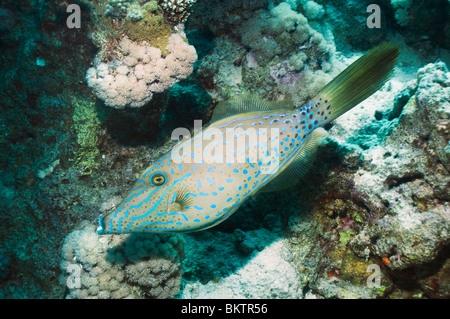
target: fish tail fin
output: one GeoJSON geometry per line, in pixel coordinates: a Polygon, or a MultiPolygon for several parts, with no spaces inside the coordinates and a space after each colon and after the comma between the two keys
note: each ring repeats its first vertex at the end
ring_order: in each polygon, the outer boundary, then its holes
{"type": "Polygon", "coordinates": [[[324,87],[316,96],[313,100],[314,102],[319,101],[325,105],[324,116],[325,121],[323,124],[329,123],[338,117],[354,107],[377,91],[388,81],[396,63],[399,52],[398,46],[394,44],[384,43],[374,48],[354,62],[324,87]]]}

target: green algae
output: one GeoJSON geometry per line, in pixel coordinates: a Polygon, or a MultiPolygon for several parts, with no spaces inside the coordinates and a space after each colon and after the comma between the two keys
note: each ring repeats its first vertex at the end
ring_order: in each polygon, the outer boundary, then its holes
{"type": "Polygon", "coordinates": [[[341,230],[339,233],[339,246],[343,247],[344,246],[358,233],[356,231],[350,228],[342,232],[341,230]]]}
{"type": "Polygon", "coordinates": [[[73,119],[73,127],[76,133],[76,139],[78,146],[75,150],[73,158],[71,160],[75,162],[74,167],[83,175],[90,175],[92,171],[99,168],[99,164],[95,158],[101,154],[97,146],[98,136],[100,129],[100,124],[95,107],[95,103],[91,101],[86,101],[78,99],[74,99],[74,111],[72,119],[73,119]]]}
{"type": "Polygon", "coordinates": [[[161,10],[155,10],[151,5],[142,7],[143,18],[137,21],[127,17],[124,22],[121,28],[123,33],[127,35],[132,40],[138,42],[146,41],[150,46],[158,48],[161,50],[163,55],[169,54],[166,48],[170,36],[174,31],[173,27],[167,23],[161,10]]]}

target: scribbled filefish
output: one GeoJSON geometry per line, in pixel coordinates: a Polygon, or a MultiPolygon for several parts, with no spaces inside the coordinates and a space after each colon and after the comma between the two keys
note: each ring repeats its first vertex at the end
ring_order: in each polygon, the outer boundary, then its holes
{"type": "Polygon", "coordinates": [[[183,140],[168,153],[142,172],[132,189],[121,203],[101,218],[97,230],[99,234],[117,234],[137,232],[189,232],[207,229],[219,224],[229,217],[249,198],[259,193],[278,190],[294,185],[308,168],[324,130],[319,128],[332,121],[367,98],[383,86],[394,69],[399,51],[396,45],[385,43],[371,50],[349,66],[321,90],[315,97],[302,107],[295,107],[291,101],[267,102],[251,95],[242,95],[219,103],[216,107],[210,125],[190,138],[183,140]]]}

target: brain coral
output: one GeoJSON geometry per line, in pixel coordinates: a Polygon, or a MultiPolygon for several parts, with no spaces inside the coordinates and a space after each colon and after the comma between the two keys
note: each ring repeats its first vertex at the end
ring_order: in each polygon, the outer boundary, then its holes
{"type": "Polygon", "coordinates": [[[141,107],[150,101],[155,93],[163,92],[180,80],[190,75],[193,69],[193,64],[197,59],[195,48],[187,43],[180,33],[173,33],[169,38],[166,49],[169,53],[165,56],[159,48],[148,46],[145,42],[141,43],[134,42],[126,36],[121,38],[116,49],[116,57],[110,61],[102,61],[100,52],[94,61],[94,66],[88,69],[86,77],[88,86],[92,88],[97,96],[110,106],[117,108],[123,108],[127,106],[136,107],[141,107]]]}
{"type": "Polygon", "coordinates": [[[154,298],[158,299],[167,298],[172,298],[179,292],[181,279],[181,262],[184,250],[184,240],[179,236],[163,236],[142,234],[102,237],[98,236],[93,225],[86,223],[79,229],[75,230],[65,238],[62,250],[62,259],[60,266],[64,273],[61,277],[61,284],[68,286],[67,298],[154,298]],[[74,276],[79,276],[79,285],[72,285],[68,282],[74,276]],[[73,268],[80,270],[78,273],[70,273],[73,268]]]}

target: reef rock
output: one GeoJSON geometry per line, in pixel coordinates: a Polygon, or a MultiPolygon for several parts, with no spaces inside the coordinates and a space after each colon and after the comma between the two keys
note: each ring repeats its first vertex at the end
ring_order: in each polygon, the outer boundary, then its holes
{"type": "MultiPolygon", "coordinates": [[[[265,298],[314,298],[445,297],[448,291],[445,276],[448,272],[447,252],[450,239],[450,214],[448,202],[449,174],[447,169],[446,152],[449,131],[446,125],[449,115],[449,74],[444,63],[439,62],[420,69],[415,80],[402,83],[400,75],[392,80],[381,90],[333,123],[327,143],[320,148],[314,170],[292,192],[282,192],[252,203],[253,219],[256,211],[264,211],[267,201],[275,200],[287,213],[272,216],[279,222],[277,228],[278,237],[260,241],[262,251],[250,253],[248,262],[239,262],[243,265],[238,270],[222,273],[215,268],[216,278],[191,280],[184,285],[182,298],[265,298]],[[401,289],[406,285],[410,287],[410,294],[401,289]],[[272,280],[278,276],[289,280],[272,280]],[[397,112],[391,112],[396,103],[397,112]],[[283,268],[283,276],[277,272],[283,268]],[[287,224],[282,219],[288,216],[287,224]]],[[[250,245],[241,245],[249,236],[256,239],[267,230],[262,228],[257,230],[235,231],[237,250],[248,254],[250,245]]],[[[200,268],[212,259],[217,260],[220,267],[230,266],[232,257],[221,261],[207,254],[202,254],[189,262],[189,271],[200,272],[200,268]]],[[[246,214],[238,212],[231,223],[246,224],[246,214]]],[[[217,230],[217,241],[231,243],[230,236],[217,230]]],[[[227,256],[232,256],[232,248],[219,248],[227,256]]],[[[270,230],[275,223],[265,226],[270,230]]]]}
{"type": "Polygon", "coordinates": [[[213,299],[256,298],[298,298],[302,296],[300,285],[299,275],[294,266],[290,263],[292,257],[285,239],[279,239],[266,247],[260,252],[256,253],[248,263],[228,276],[214,281],[210,281],[204,285],[199,282],[189,283],[184,287],[181,298],[209,298],[213,299]]]}
{"type": "Polygon", "coordinates": [[[366,227],[350,244],[357,252],[362,253],[362,247],[369,247],[371,253],[381,258],[389,258],[392,269],[402,269],[413,265],[432,261],[443,247],[450,243],[450,212],[448,204],[450,197],[448,190],[450,184],[448,152],[450,105],[449,73],[443,61],[435,64],[430,64],[418,71],[416,92],[405,106],[398,120],[398,125],[380,146],[371,149],[364,154],[365,164],[355,175],[355,189],[366,194],[372,203],[381,203],[386,207],[387,215],[377,219],[375,223],[366,227]],[[369,241],[365,246],[360,243],[364,240],[369,241]]]}

